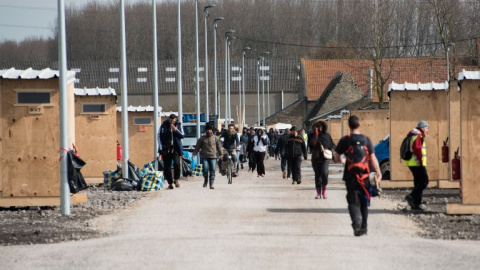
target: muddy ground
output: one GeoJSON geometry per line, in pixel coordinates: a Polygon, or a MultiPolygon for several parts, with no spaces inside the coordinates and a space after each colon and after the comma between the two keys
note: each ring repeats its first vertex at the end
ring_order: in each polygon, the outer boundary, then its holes
{"type": "MultiPolygon", "coordinates": [[[[70,216],[61,216],[59,207],[25,208],[0,208],[0,245],[25,245],[80,240],[104,236],[104,232],[98,231],[90,227],[92,219],[101,215],[107,215],[115,211],[120,211],[148,194],[144,192],[131,191],[129,192],[107,191],[101,186],[92,186],[85,191],[88,196],[88,202],[73,207],[70,216]]],[[[446,202],[460,202],[459,191],[455,189],[442,189],[430,188],[425,191],[424,198],[424,203],[429,209],[425,212],[415,212],[406,209],[406,204],[403,199],[409,189],[394,189],[384,190],[382,196],[398,202],[398,214],[407,216],[415,221],[422,230],[420,236],[433,239],[448,239],[455,240],[459,239],[480,240],[480,215],[468,215],[458,216],[444,215],[446,202]]]]}

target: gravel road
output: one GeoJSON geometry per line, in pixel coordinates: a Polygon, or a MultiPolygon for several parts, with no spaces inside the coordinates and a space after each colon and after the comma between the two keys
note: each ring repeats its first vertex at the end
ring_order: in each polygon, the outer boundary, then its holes
{"type": "MultiPolygon", "coordinates": [[[[478,269],[478,255],[480,251],[479,241],[463,240],[435,240],[422,237],[424,230],[410,214],[398,209],[403,190],[373,200],[370,211],[368,236],[353,237],[345,197],[345,190],[337,172],[338,166],[332,166],[331,180],[328,199],[314,200],[313,172],[309,167],[311,161],[304,161],[302,185],[292,185],[290,181],[281,178],[278,161],[271,158],[267,162],[267,176],[261,179],[243,169],[231,186],[226,183],[226,177],[217,177],[216,190],[204,189],[199,176],[181,182],[181,188],[154,192],[143,198],[143,193],[136,195],[104,214],[87,218],[78,224],[88,223],[88,230],[94,238],[78,241],[53,240],[51,244],[0,246],[1,269],[273,269],[353,269],[424,269],[478,269]]],[[[21,210],[32,216],[24,221],[35,224],[42,212],[56,210],[46,209],[21,210]]],[[[88,211],[79,211],[80,207],[74,207],[72,216],[88,211]]],[[[0,211],[2,218],[12,211],[0,211]]],[[[64,221],[75,218],[57,217],[64,221]]],[[[105,199],[115,195],[107,192],[105,199]]],[[[10,235],[2,231],[1,238],[10,235]]]]}

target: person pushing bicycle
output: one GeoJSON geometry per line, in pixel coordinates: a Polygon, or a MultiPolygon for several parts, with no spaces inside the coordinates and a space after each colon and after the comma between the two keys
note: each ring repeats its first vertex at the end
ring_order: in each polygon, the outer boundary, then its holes
{"type": "MultiPolygon", "coordinates": [[[[239,139],[235,130],[235,125],[233,124],[229,124],[228,127],[227,131],[222,134],[220,138],[223,138],[223,159],[221,171],[223,177],[226,173],[228,164],[227,159],[228,161],[228,155],[229,151],[231,152],[232,160],[234,163],[238,165],[238,159],[236,153],[236,151],[240,149],[240,143],[239,139]]],[[[237,165],[234,173],[233,171],[233,176],[238,176],[238,167],[237,165]]]]}

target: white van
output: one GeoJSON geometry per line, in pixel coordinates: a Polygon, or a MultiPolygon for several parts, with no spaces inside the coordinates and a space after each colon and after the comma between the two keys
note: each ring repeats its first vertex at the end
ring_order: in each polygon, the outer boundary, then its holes
{"type": "MultiPolygon", "coordinates": [[[[182,125],[184,132],[184,138],[182,141],[183,146],[183,150],[186,151],[193,152],[195,148],[197,141],[197,123],[193,122],[190,122],[186,123],[182,123],[182,125]]],[[[205,130],[206,124],[205,122],[201,122],[200,125],[200,131],[201,135],[205,135],[205,130]]]]}

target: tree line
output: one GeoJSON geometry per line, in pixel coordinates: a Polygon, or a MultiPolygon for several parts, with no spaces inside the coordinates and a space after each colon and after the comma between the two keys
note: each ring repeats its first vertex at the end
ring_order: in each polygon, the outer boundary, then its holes
{"type": "MultiPolygon", "coordinates": [[[[385,58],[431,56],[444,56],[448,44],[453,42],[452,56],[476,58],[474,37],[480,37],[480,0],[264,0],[212,0],[199,2],[199,44],[200,52],[204,51],[204,7],[208,4],[216,4],[214,8],[208,9],[208,53],[213,56],[213,19],[222,15],[224,20],[218,21],[217,40],[217,55],[223,57],[225,32],[233,28],[236,38],[232,44],[232,58],[240,58],[243,47],[248,46],[252,48],[247,57],[255,57],[265,51],[270,51],[269,58],[296,58],[300,57],[324,59],[343,58],[385,58]]],[[[69,60],[112,60],[119,59],[120,22],[119,3],[102,3],[94,1],[82,7],[71,6],[66,9],[67,47],[69,60]]],[[[126,5],[127,58],[138,60],[150,60],[152,56],[152,10],[151,1],[126,5]]],[[[21,42],[7,41],[0,44],[0,59],[7,61],[51,61],[57,59],[57,34],[54,38],[48,39],[29,38],[21,42]]],[[[177,0],[165,0],[157,3],[158,59],[177,59],[177,0]]],[[[186,59],[195,59],[195,1],[181,1],[182,56],[186,59]]]]}

